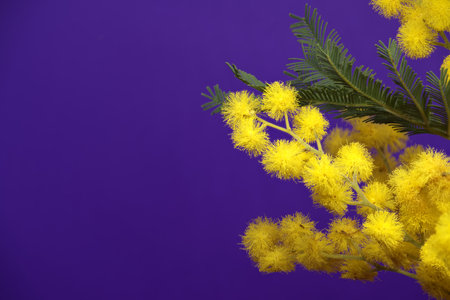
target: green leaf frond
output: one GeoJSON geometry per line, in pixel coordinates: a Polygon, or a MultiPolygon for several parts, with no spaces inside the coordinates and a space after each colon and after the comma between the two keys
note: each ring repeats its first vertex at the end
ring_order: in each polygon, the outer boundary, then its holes
{"type": "Polygon", "coordinates": [[[257,79],[255,76],[237,68],[236,65],[226,62],[226,63],[230,69],[231,69],[235,76],[237,78],[243,82],[250,87],[251,87],[261,92],[263,92],[265,88],[266,84],[257,79]]]}
{"type": "Polygon", "coordinates": [[[450,115],[450,94],[449,69],[441,69],[440,73],[440,77],[438,77],[431,71],[427,73],[427,80],[429,84],[426,88],[426,90],[429,95],[430,100],[431,104],[429,105],[431,116],[435,121],[435,122],[440,123],[442,129],[450,136],[450,125],[449,121],[450,115]]]}
{"type": "Polygon", "coordinates": [[[211,100],[211,101],[207,102],[202,105],[201,106],[204,111],[212,109],[211,114],[212,115],[217,114],[215,113],[220,113],[222,105],[226,101],[227,93],[224,93],[219,87],[219,85],[216,85],[212,88],[215,90],[213,90],[208,86],[205,88],[208,90],[209,94],[202,93],[201,95],[211,100]]]}
{"type": "Polygon", "coordinates": [[[390,38],[387,47],[381,40],[376,45],[378,56],[387,61],[383,64],[390,72],[388,76],[393,79],[394,83],[400,87],[400,91],[408,102],[414,104],[424,123],[427,124],[429,116],[427,114],[428,98],[423,85],[422,81],[407,63],[406,59],[396,41],[390,38]]]}
{"type": "Polygon", "coordinates": [[[430,115],[430,107],[421,81],[407,64],[395,43],[390,42],[387,48],[383,43],[378,44],[379,55],[387,60],[386,65],[392,73],[391,76],[401,88],[398,92],[385,86],[381,80],[375,78],[375,73],[369,68],[362,65],[354,67],[355,60],[341,42],[339,35],[333,30],[327,32],[327,23],[310,6],[306,5],[304,18],[290,14],[298,22],[290,26],[302,47],[304,58],[296,59],[294,63],[288,64],[288,69],[296,73],[298,77],[291,82],[299,91],[303,100],[307,101],[314,105],[319,105],[325,109],[339,113],[341,117],[349,118],[367,116],[372,122],[389,124],[404,132],[415,134],[424,132],[436,134],[449,138],[447,131],[442,129],[442,121],[430,115]],[[304,89],[307,84],[314,88],[304,89]]]}

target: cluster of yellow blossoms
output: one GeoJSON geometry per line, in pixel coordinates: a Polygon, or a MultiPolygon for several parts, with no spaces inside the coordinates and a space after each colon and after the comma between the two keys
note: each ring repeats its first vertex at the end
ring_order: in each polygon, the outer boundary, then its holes
{"type": "MultiPolygon", "coordinates": [[[[445,33],[450,31],[450,0],[372,0],[371,3],[375,9],[388,18],[394,17],[399,19],[401,25],[399,28],[397,38],[402,49],[410,58],[421,58],[428,57],[434,50],[436,46],[441,46],[450,50],[450,43],[445,33]],[[439,35],[443,41],[438,40],[439,35]]],[[[444,66],[450,68],[450,55],[444,61],[444,66]]]]}
{"type": "Polygon", "coordinates": [[[328,122],[317,108],[309,105],[299,106],[297,91],[292,87],[279,82],[275,82],[267,86],[260,98],[246,91],[230,93],[222,108],[222,113],[225,121],[233,131],[231,137],[235,147],[246,152],[251,156],[259,156],[264,169],[270,174],[280,179],[302,182],[311,190],[313,200],[324,207],[335,215],[326,231],[318,230],[313,222],[300,213],[289,215],[277,220],[259,217],[250,223],[242,238],[242,244],[262,272],[292,272],[298,264],[309,270],[340,273],[343,278],[362,280],[372,280],[380,270],[389,270],[417,279],[426,291],[436,298],[450,298],[450,160],[446,155],[431,148],[424,149],[420,146],[406,147],[407,136],[386,125],[369,123],[362,119],[349,120],[352,129],[335,127],[327,136],[328,122]],[[286,133],[289,138],[271,141],[267,131],[268,127],[286,133]],[[356,206],[357,216],[345,217],[349,206],[356,206]]]}

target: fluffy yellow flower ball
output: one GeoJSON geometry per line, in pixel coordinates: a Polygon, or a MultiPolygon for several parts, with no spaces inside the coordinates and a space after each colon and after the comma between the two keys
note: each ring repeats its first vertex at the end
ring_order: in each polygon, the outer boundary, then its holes
{"type": "Polygon", "coordinates": [[[433,29],[437,31],[443,31],[450,30],[450,0],[426,0],[421,3],[425,23],[433,29]]]}
{"type": "Polygon", "coordinates": [[[371,3],[376,11],[377,11],[384,16],[388,18],[395,16],[397,16],[402,8],[402,3],[403,5],[404,0],[372,0],[371,3]]]}
{"type": "Polygon", "coordinates": [[[420,153],[424,151],[424,149],[422,145],[415,145],[405,148],[403,153],[399,155],[399,159],[402,164],[405,165],[410,163],[416,159],[420,153]]]}
{"type": "Polygon", "coordinates": [[[356,220],[348,218],[337,218],[329,225],[327,237],[332,243],[337,251],[341,253],[346,253],[357,254],[358,249],[354,248],[359,246],[365,239],[365,237],[362,233],[356,220]]]}
{"type": "Polygon", "coordinates": [[[317,137],[320,141],[327,132],[326,131],[330,123],[325,119],[323,115],[317,107],[311,106],[305,106],[300,108],[299,113],[294,116],[293,121],[294,128],[293,132],[308,143],[316,141],[317,137]]]}
{"type": "Polygon", "coordinates": [[[350,131],[348,130],[337,127],[335,127],[326,137],[324,140],[323,144],[325,152],[335,157],[338,151],[343,145],[347,144],[351,141],[350,136],[350,131]]]}
{"type": "Polygon", "coordinates": [[[335,271],[337,267],[330,259],[323,255],[325,253],[333,253],[333,247],[330,242],[323,233],[319,231],[314,233],[313,235],[309,235],[305,236],[297,242],[293,249],[296,256],[297,262],[303,265],[306,269],[310,270],[323,271],[335,271]]]}
{"type": "MultiPolygon", "coordinates": [[[[374,181],[367,184],[363,189],[364,194],[371,203],[380,208],[384,209],[388,209],[392,211],[395,209],[395,205],[392,192],[389,187],[384,183],[374,181]]],[[[358,206],[358,213],[365,216],[375,211],[371,208],[363,206],[358,206]]]]}
{"type": "Polygon", "coordinates": [[[377,151],[375,155],[373,155],[374,163],[374,168],[371,180],[374,181],[384,182],[388,180],[390,175],[392,171],[393,170],[397,167],[398,163],[395,157],[389,152],[384,152],[377,151]]]}
{"type": "Polygon", "coordinates": [[[400,46],[407,56],[414,58],[424,58],[430,55],[434,50],[433,42],[435,42],[437,38],[437,33],[427,26],[423,20],[423,12],[420,7],[415,7],[405,14],[402,24],[399,29],[397,37],[400,46]]]}
{"type": "Polygon", "coordinates": [[[315,157],[311,159],[308,163],[305,168],[304,177],[303,181],[307,187],[313,188],[316,190],[328,190],[333,186],[338,185],[344,181],[342,175],[339,170],[333,162],[331,156],[327,155],[323,155],[320,157],[315,157]]]}
{"type": "Polygon", "coordinates": [[[314,157],[308,161],[303,174],[303,181],[307,187],[313,191],[312,197],[314,202],[318,203],[331,211],[341,215],[345,213],[347,208],[347,203],[352,200],[352,194],[350,186],[346,182],[339,169],[335,165],[329,155],[323,155],[320,157],[314,157]]]}
{"type": "Polygon", "coordinates": [[[272,249],[279,243],[280,233],[278,229],[278,225],[271,220],[267,218],[263,218],[259,217],[251,222],[246,229],[244,234],[242,237],[242,243],[245,248],[249,253],[252,258],[256,260],[272,249]]]}
{"type": "Polygon", "coordinates": [[[299,108],[297,101],[298,94],[294,87],[292,87],[281,82],[275,82],[267,85],[263,93],[262,104],[262,110],[266,112],[268,116],[278,121],[282,119],[286,114],[291,114],[296,112],[299,108]]]}
{"type": "Polygon", "coordinates": [[[390,249],[394,249],[402,242],[404,237],[403,226],[397,219],[397,216],[393,213],[385,211],[378,211],[374,213],[369,215],[363,225],[363,232],[369,236],[375,239],[378,243],[383,244],[390,249]]]}
{"type": "Polygon", "coordinates": [[[315,230],[315,226],[314,222],[310,221],[308,217],[305,216],[300,213],[296,213],[295,215],[288,215],[282,218],[279,224],[280,231],[282,238],[283,243],[287,245],[293,245],[296,241],[304,236],[313,234],[315,230]]]}
{"type": "Polygon", "coordinates": [[[422,262],[428,265],[436,267],[446,271],[447,276],[450,276],[450,230],[449,232],[450,224],[450,211],[441,216],[436,227],[436,232],[426,242],[421,249],[420,255],[422,262]]]}
{"type": "Polygon", "coordinates": [[[272,273],[275,272],[290,272],[295,270],[295,258],[292,253],[292,251],[288,248],[280,245],[276,245],[272,250],[268,251],[261,256],[258,261],[258,265],[260,272],[272,273]]]}
{"type": "Polygon", "coordinates": [[[221,112],[226,123],[232,128],[234,128],[238,126],[240,122],[246,119],[253,119],[256,117],[256,113],[260,110],[260,103],[258,99],[252,94],[247,91],[241,91],[234,93],[230,93],[227,98],[222,107],[221,112]]]}
{"type": "Polygon", "coordinates": [[[353,129],[350,135],[349,139],[359,142],[365,145],[369,149],[373,148],[378,149],[386,149],[392,152],[396,152],[404,148],[408,139],[407,135],[396,130],[392,126],[385,124],[380,124],[369,122],[364,122],[368,119],[365,117],[363,118],[355,118],[347,121],[352,125],[353,129]]]}
{"type": "Polygon", "coordinates": [[[239,125],[235,127],[232,133],[231,138],[234,144],[235,148],[245,151],[251,156],[257,156],[262,154],[270,143],[269,137],[266,131],[264,126],[255,120],[251,119],[245,119],[239,123],[239,125]]]}
{"type": "Polygon", "coordinates": [[[305,150],[301,144],[295,141],[278,140],[273,144],[269,145],[266,152],[263,155],[261,163],[263,164],[265,170],[269,173],[274,175],[280,179],[300,179],[306,162],[314,155],[310,152],[305,150]]]}
{"type": "Polygon", "coordinates": [[[448,55],[444,60],[441,66],[441,69],[447,69],[447,80],[450,80],[450,55],[448,55]]]}
{"type": "Polygon", "coordinates": [[[340,269],[342,278],[357,280],[366,281],[372,281],[378,274],[376,270],[368,263],[364,261],[356,260],[348,260],[342,265],[340,269]]]}
{"type": "Polygon", "coordinates": [[[352,142],[352,143],[345,145],[341,147],[335,160],[336,165],[345,175],[351,179],[352,179],[355,175],[358,181],[366,181],[372,174],[374,166],[372,157],[366,148],[361,144],[357,142],[352,142]]]}

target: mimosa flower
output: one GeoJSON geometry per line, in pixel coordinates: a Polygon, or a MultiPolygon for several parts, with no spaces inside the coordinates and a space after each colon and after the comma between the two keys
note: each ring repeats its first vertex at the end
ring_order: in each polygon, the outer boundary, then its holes
{"type": "Polygon", "coordinates": [[[255,119],[256,115],[260,108],[260,103],[258,99],[252,94],[247,91],[241,91],[234,93],[230,93],[227,98],[227,101],[223,104],[221,112],[223,116],[226,123],[232,128],[237,127],[241,121],[248,119],[255,119]]]}
{"type": "Polygon", "coordinates": [[[275,82],[267,85],[263,93],[262,104],[262,110],[266,112],[268,116],[278,121],[282,119],[286,114],[291,114],[296,112],[299,108],[297,101],[298,94],[294,87],[292,87],[281,82],[275,82]]]}
{"type": "Polygon", "coordinates": [[[305,106],[300,108],[300,111],[294,116],[293,123],[294,127],[293,132],[308,143],[316,141],[317,137],[320,141],[326,133],[329,123],[324,117],[318,108],[311,106],[305,106]]]}

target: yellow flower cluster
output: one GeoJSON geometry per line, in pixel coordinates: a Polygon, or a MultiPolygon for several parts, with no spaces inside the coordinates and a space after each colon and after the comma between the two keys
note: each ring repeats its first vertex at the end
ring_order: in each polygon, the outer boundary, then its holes
{"type": "Polygon", "coordinates": [[[412,58],[423,58],[428,56],[433,52],[436,45],[442,45],[448,49],[450,45],[446,36],[446,32],[450,31],[450,0],[372,0],[371,3],[376,11],[388,18],[393,17],[398,18],[401,24],[398,33],[397,38],[401,47],[408,56],[412,58]],[[443,39],[443,43],[438,42],[439,34],[443,39]]]}
{"type": "Polygon", "coordinates": [[[420,254],[421,261],[417,271],[418,278],[425,290],[438,299],[449,299],[448,288],[450,285],[450,229],[450,211],[448,211],[441,216],[435,229],[435,233],[428,239],[421,249],[420,254]]]}
{"type": "MultiPolygon", "coordinates": [[[[373,165],[371,175],[364,171],[361,175],[367,176],[360,179],[364,181],[368,178],[382,182],[387,180],[390,172],[397,167],[398,163],[394,155],[402,150],[409,153],[415,146],[411,148],[406,148],[406,143],[408,139],[407,135],[397,131],[391,126],[384,124],[376,124],[367,122],[367,118],[358,118],[347,121],[352,126],[352,130],[335,127],[326,137],[323,142],[325,151],[336,157],[340,149],[344,146],[356,142],[363,145],[370,152],[373,165]]],[[[365,159],[366,170],[370,170],[370,162],[365,159]]],[[[366,152],[364,157],[368,157],[366,152]]]]}
{"type": "Polygon", "coordinates": [[[267,148],[263,156],[262,161],[264,168],[268,173],[272,174],[281,179],[300,179],[306,162],[313,156],[310,152],[306,151],[302,145],[297,141],[277,140],[267,148]]]}
{"type": "Polygon", "coordinates": [[[439,216],[450,208],[450,170],[450,166],[449,157],[432,149],[428,149],[417,155],[416,159],[407,165],[398,168],[394,171],[389,180],[389,184],[395,195],[395,199],[398,206],[398,214],[400,219],[410,233],[414,234],[424,239],[428,238],[434,231],[435,226],[439,216]]]}
{"type": "Polygon", "coordinates": [[[266,111],[267,115],[277,121],[281,120],[287,114],[292,114],[296,112],[299,108],[297,101],[297,91],[292,87],[281,82],[274,82],[266,87],[263,94],[262,105],[262,109],[266,111]]]}
{"type": "MultiPolygon", "coordinates": [[[[313,222],[299,212],[276,220],[260,217],[250,222],[242,238],[242,244],[261,272],[292,272],[298,264],[309,270],[340,273],[342,278],[361,280],[373,280],[381,270],[393,271],[418,279],[426,291],[437,298],[450,296],[450,158],[442,152],[416,145],[406,147],[408,137],[391,126],[371,123],[364,117],[347,121],[348,128],[333,128],[327,136],[328,122],[318,108],[302,104],[294,89],[288,85],[276,82],[266,86],[261,98],[245,91],[229,94],[222,111],[225,122],[233,130],[231,137],[235,147],[246,152],[251,156],[258,156],[266,172],[280,179],[301,182],[310,190],[313,201],[324,207],[335,215],[326,230],[318,230],[313,222]],[[284,132],[289,138],[271,141],[267,129],[284,132]],[[356,206],[358,219],[345,216],[350,206],[356,206]]],[[[391,6],[390,14],[395,15],[395,6],[391,6]]]]}

